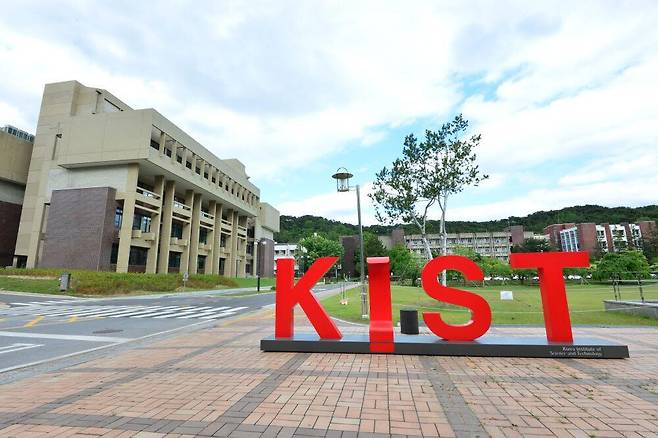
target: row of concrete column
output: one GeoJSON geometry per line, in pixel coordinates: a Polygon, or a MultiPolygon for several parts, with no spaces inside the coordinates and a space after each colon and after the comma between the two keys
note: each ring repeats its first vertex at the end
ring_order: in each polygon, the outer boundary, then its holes
{"type": "MultiPolygon", "coordinates": [[[[171,251],[181,252],[179,272],[197,273],[197,261],[199,255],[206,255],[204,273],[209,274],[220,274],[219,263],[221,258],[225,259],[223,275],[233,277],[245,277],[246,255],[246,235],[239,236],[238,225],[246,227],[248,217],[212,199],[208,204],[207,213],[213,216],[212,225],[202,222],[202,195],[191,190],[185,192],[184,203],[192,209],[185,215],[176,212],[174,205],[176,190],[176,182],[167,180],[162,176],[156,176],[152,191],[159,196],[161,203],[160,208],[151,208],[136,207],[151,213],[151,236],[146,265],[146,273],[167,273],[169,269],[169,259],[171,251]],[[173,220],[183,222],[183,232],[181,240],[186,241],[186,245],[177,245],[171,238],[173,220]],[[207,229],[206,243],[210,248],[200,248],[199,239],[202,227],[207,229]],[[225,248],[220,248],[222,229],[227,236],[225,248]],[[222,228],[222,219],[224,215],[230,223],[230,229],[222,228]]],[[[133,223],[137,197],[136,189],[126,193],[123,202],[123,217],[119,235],[119,244],[117,260],[117,272],[128,272],[130,248],[133,244],[133,223]]],[[[136,165],[129,173],[128,187],[138,187],[139,169],[136,165]]]]}
{"type": "Polygon", "coordinates": [[[199,167],[201,176],[205,178],[212,183],[219,189],[223,189],[250,205],[255,206],[258,202],[258,197],[246,188],[212,165],[208,163],[201,157],[177,142],[163,131],[160,131],[159,150],[160,156],[164,157],[167,151],[171,152],[171,158],[172,163],[182,165],[184,168],[189,160],[192,167],[191,171],[196,173],[196,168],[199,167]],[[181,164],[177,160],[177,156],[181,156],[181,164]],[[203,175],[208,174],[207,178],[203,175]]]}

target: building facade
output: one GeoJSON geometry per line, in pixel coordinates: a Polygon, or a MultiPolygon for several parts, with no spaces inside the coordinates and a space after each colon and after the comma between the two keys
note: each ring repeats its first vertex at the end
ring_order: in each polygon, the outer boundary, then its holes
{"type": "Polygon", "coordinates": [[[74,80],[45,86],[27,178],[14,259],[14,265],[29,267],[51,267],[160,273],[172,272],[207,273],[235,276],[254,275],[257,269],[271,275],[272,265],[257,267],[259,249],[266,249],[267,242],[279,228],[279,212],[260,200],[260,190],[250,181],[244,165],[238,159],[220,159],[154,109],[134,110],[106,90],[85,86],[74,80]]]}
{"type": "Polygon", "coordinates": [[[12,265],[21,212],[27,179],[30,160],[33,146],[32,141],[34,136],[11,126],[0,128],[0,180],[0,267],[12,265]]]}
{"type": "Polygon", "coordinates": [[[296,256],[299,249],[298,244],[282,243],[276,243],[274,246],[274,262],[275,264],[274,268],[274,272],[276,272],[276,260],[283,258],[295,258],[295,263],[294,268],[297,274],[299,270],[298,264],[296,260],[296,256]]]}
{"type": "Polygon", "coordinates": [[[544,233],[552,244],[563,251],[586,251],[592,255],[596,255],[607,252],[612,252],[627,249],[642,249],[642,239],[656,232],[656,221],[641,221],[637,223],[629,223],[613,224],[577,223],[553,224],[546,227],[544,233]]]}
{"type": "MultiPolygon", "coordinates": [[[[462,247],[470,249],[485,257],[494,257],[503,260],[508,260],[512,245],[522,244],[525,239],[538,237],[533,232],[524,231],[523,227],[519,225],[513,225],[509,229],[501,231],[461,233],[447,233],[447,253],[452,255],[457,247],[462,247]]],[[[424,255],[425,251],[421,234],[404,236],[407,248],[419,254],[424,255]]],[[[441,234],[428,234],[427,237],[431,249],[433,253],[440,253],[441,249],[441,234]]]]}

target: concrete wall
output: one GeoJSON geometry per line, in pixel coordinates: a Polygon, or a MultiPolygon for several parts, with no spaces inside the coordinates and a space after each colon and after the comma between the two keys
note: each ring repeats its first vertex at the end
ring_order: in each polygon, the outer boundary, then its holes
{"type": "Polygon", "coordinates": [[[114,223],[115,205],[115,189],[107,187],[97,188],[60,190],[53,191],[48,214],[45,237],[40,267],[98,270],[110,270],[110,256],[115,233],[114,223]]]}
{"type": "Polygon", "coordinates": [[[25,191],[25,186],[8,181],[2,180],[0,178],[0,201],[15,204],[22,205],[25,191]]]}
{"type": "Polygon", "coordinates": [[[31,153],[32,155],[32,143],[23,140],[3,131],[0,131],[0,157],[3,157],[0,161],[0,180],[5,180],[23,185],[26,185],[31,153]]]}
{"type": "Polygon", "coordinates": [[[280,215],[279,211],[269,204],[262,202],[260,205],[258,216],[258,225],[269,230],[272,232],[280,232],[280,215]]]}

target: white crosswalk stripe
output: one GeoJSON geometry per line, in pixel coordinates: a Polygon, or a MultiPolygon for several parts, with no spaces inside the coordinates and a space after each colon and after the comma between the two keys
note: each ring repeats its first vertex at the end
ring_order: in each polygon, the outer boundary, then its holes
{"type": "Polygon", "coordinates": [[[66,318],[74,316],[81,319],[102,317],[113,318],[194,319],[202,319],[207,320],[218,319],[232,315],[249,308],[243,306],[239,307],[219,306],[162,306],[128,305],[64,305],[59,301],[46,301],[42,302],[32,302],[29,306],[24,303],[10,303],[18,307],[11,307],[0,310],[0,317],[25,316],[34,315],[49,318],[66,318]]]}

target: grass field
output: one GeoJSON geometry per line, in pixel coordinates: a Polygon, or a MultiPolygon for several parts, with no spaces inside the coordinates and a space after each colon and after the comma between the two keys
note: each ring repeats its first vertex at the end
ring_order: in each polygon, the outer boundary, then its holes
{"type": "MultiPolygon", "coordinates": [[[[505,285],[466,288],[484,297],[490,305],[494,324],[536,324],[543,325],[543,316],[539,288],[535,286],[505,285]],[[500,301],[500,290],[512,290],[515,298],[510,301],[500,301]]],[[[592,283],[592,285],[567,285],[567,293],[572,324],[595,325],[647,325],[658,326],[658,320],[618,313],[604,312],[603,299],[613,299],[612,286],[592,283]]],[[[394,325],[398,322],[400,308],[419,309],[419,319],[422,325],[421,311],[440,311],[445,321],[451,323],[466,323],[470,318],[470,313],[467,309],[439,302],[431,298],[420,288],[405,286],[392,286],[392,293],[394,325]]],[[[340,294],[322,300],[323,306],[332,316],[349,321],[362,322],[359,301],[360,287],[347,291],[348,305],[340,305],[340,294]]],[[[639,300],[639,292],[636,286],[625,286],[622,290],[622,300],[639,300]]],[[[645,299],[658,300],[658,283],[643,286],[645,299]]]]}
{"type": "MultiPolygon", "coordinates": [[[[223,276],[199,274],[191,275],[183,290],[182,274],[159,274],[125,273],[67,270],[71,275],[71,288],[68,294],[98,296],[161,292],[188,291],[256,286],[256,278],[228,278],[223,276]]],[[[0,269],[0,290],[41,293],[60,294],[58,276],[66,270],[46,269],[8,269],[0,269]]],[[[261,287],[268,287],[274,284],[274,279],[261,279],[261,287]]]]}

